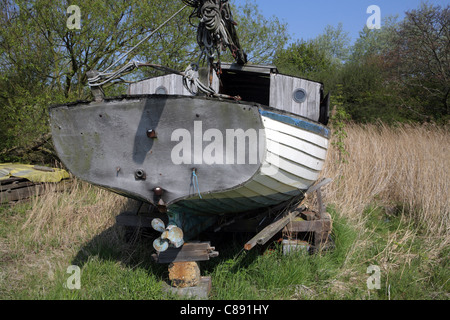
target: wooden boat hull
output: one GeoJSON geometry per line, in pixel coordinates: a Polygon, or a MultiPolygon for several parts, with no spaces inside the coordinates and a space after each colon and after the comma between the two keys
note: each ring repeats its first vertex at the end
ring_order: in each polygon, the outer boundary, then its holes
{"type": "Polygon", "coordinates": [[[219,216],[232,213],[236,214],[280,204],[300,195],[317,180],[324,164],[328,146],[329,131],[323,125],[295,115],[250,103],[220,100],[201,97],[154,95],[141,95],[112,99],[101,102],[80,103],[50,108],[51,125],[54,144],[60,158],[67,168],[76,176],[88,182],[111,190],[120,194],[156,205],[163,204],[166,208],[170,220],[182,228],[188,240],[212,224],[219,216]]]}

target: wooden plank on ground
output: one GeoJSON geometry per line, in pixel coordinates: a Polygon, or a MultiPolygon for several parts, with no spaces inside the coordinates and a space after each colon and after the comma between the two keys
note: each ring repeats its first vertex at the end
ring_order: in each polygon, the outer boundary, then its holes
{"type": "Polygon", "coordinates": [[[32,182],[25,180],[26,181],[16,180],[11,183],[5,184],[1,184],[0,187],[0,192],[6,192],[11,190],[16,189],[27,187],[30,187],[35,185],[37,184],[32,182]]]}
{"type": "Polygon", "coordinates": [[[19,182],[28,181],[27,179],[23,178],[10,177],[10,178],[2,180],[0,180],[0,186],[5,185],[6,185],[19,182]]]}
{"type": "Polygon", "coordinates": [[[16,185],[10,184],[1,184],[2,190],[0,193],[0,203],[5,203],[27,199],[37,195],[38,196],[43,194],[49,190],[60,191],[64,190],[66,184],[62,182],[56,183],[32,183],[30,184],[19,180],[15,180],[21,182],[15,183],[21,185],[21,187],[16,188],[16,185]]]}
{"type": "Polygon", "coordinates": [[[292,220],[299,215],[302,209],[298,209],[290,212],[282,218],[274,222],[266,227],[254,237],[245,244],[244,247],[245,250],[250,250],[258,244],[262,245],[266,244],[269,240],[279,232],[292,220]]]}
{"type": "Polygon", "coordinates": [[[45,188],[41,185],[31,185],[33,186],[25,187],[21,188],[12,190],[8,190],[0,193],[0,202],[2,203],[6,203],[8,202],[21,200],[29,198],[35,195],[39,195],[43,193],[45,188]]]}

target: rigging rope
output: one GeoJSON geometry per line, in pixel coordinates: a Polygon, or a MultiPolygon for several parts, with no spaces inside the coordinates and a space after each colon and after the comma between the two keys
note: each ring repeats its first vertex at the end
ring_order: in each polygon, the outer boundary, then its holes
{"type": "Polygon", "coordinates": [[[96,72],[94,76],[88,79],[89,87],[100,87],[127,74],[140,67],[145,66],[165,71],[183,76],[183,83],[187,90],[195,95],[201,92],[209,96],[231,99],[240,100],[240,97],[233,97],[226,95],[216,93],[213,89],[205,85],[200,81],[198,73],[199,65],[205,55],[208,59],[208,63],[220,76],[220,51],[224,51],[228,47],[239,64],[245,64],[247,61],[247,57],[240,47],[239,41],[234,27],[236,24],[233,19],[228,0],[181,0],[185,5],[151,33],[132,48],[123,54],[103,72],[96,72]],[[159,65],[134,61],[129,62],[115,71],[107,72],[109,70],[145,41],[148,39],[180,13],[188,6],[193,7],[194,10],[189,19],[196,15],[200,20],[197,32],[197,41],[201,49],[201,52],[198,63],[189,65],[184,73],[159,65]],[[214,59],[217,52],[218,63],[214,65],[214,59]]]}
{"type": "Polygon", "coordinates": [[[202,199],[202,198],[199,187],[198,182],[198,177],[196,173],[196,169],[193,169],[192,174],[192,179],[193,181],[194,193],[196,188],[198,193],[200,199],[202,199]]]}
{"type": "Polygon", "coordinates": [[[162,24],[153,31],[153,32],[143,39],[137,44],[132,48],[126,52],[121,56],[111,65],[105,71],[105,72],[112,68],[115,65],[130,53],[134,50],[145,41],[147,40],[160,29],[164,26],[174,18],[185,9],[188,5],[185,5],[162,24]]]}
{"type": "Polygon", "coordinates": [[[195,63],[188,66],[184,73],[161,65],[132,61],[119,69],[110,73],[103,73],[99,72],[93,77],[88,79],[89,85],[91,87],[100,87],[131,72],[135,69],[141,67],[151,67],[158,70],[179,75],[183,77],[183,84],[185,87],[191,94],[196,95],[201,92],[207,95],[219,98],[239,100],[242,99],[238,96],[231,96],[217,93],[212,89],[203,84],[199,78],[198,67],[195,63]]]}

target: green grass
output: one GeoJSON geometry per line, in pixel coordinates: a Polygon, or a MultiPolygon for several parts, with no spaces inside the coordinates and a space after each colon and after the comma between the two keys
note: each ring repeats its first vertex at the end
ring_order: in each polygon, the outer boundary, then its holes
{"type": "MultiPolygon", "coordinates": [[[[383,208],[375,206],[366,209],[360,221],[349,221],[330,206],[328,210],[333,218],[332,238],[335,243],[335,249],[311,255],[303,252],[284,256],[280,244],[273,244],[263,250],[256,248],[248,252],[242,249],[247,237],[229,237],[224,245],[218,247],[220,253],[219,257],[199,264],[203,275],[210,276],[212,280],[210,299],[215,300],[341,299],[448,299],[450,290],[449,279],[448,247],[440,245],[440,240],[421,235],[401,214],[387,215],[383,208]],[[372,290],[367,289],[367,268],[370,264],[380,266],[381,288],[372,290]]],[[[79,300],[89,299],[122,300],[140,300],[181,299],[165,292],[162,287],[168,278],[167,266],[153,263],[151,257],[151,239],[144,239],[126,244],[121,228],[113,225],[86,240],[74,241],[73,246],[64,245],[57,239],[50,239],[41,243],[35,243],[22,226],[27,221],[31,206],[29,202],[11,206],[0,206],[0,299],[56,299],[79,300]],[[66,271],[71,264],[81,268],[81,290],[67,288],[67,282],[71,274],[66,271]]],[[[96,200],[90,196],[88,201],[79,205],[84,206],[95,204],[96,200]]]]}

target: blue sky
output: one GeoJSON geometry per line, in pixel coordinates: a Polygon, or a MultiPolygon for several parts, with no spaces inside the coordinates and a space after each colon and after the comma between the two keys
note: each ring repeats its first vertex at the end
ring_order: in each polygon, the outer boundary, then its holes
{"type": "MultiPolygon", "coordinates": [[[[376,5],[380,7],[382,19],[388,16],[398,15],[400,20],[404,18],[404,12],[419,7],[421,0],[256,0],[260,12],[267,17],[276,16],[282,21],[288,23],[289,32],[294,41],[302,38],[305,40],[312,39],[321,34],[327,25],[337,26],[339,22],[343,23],[344,30],[348,32],[353,42],[357,39],[367,20],[371,15],[366,13],[367,9],[370,5],[376,5]]],[[[427,0],[431,4],[437,4],[443,6],[450,4],[450,0],[427,0]]],[[[230,0],[238,5],[244,4],[247,0],[230,0]]]]}

